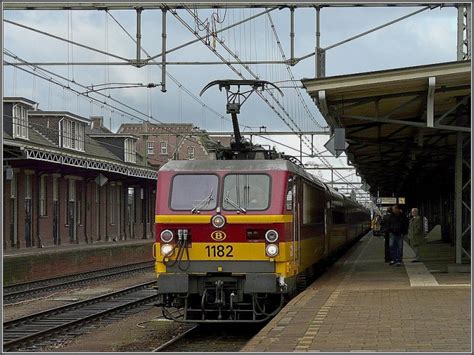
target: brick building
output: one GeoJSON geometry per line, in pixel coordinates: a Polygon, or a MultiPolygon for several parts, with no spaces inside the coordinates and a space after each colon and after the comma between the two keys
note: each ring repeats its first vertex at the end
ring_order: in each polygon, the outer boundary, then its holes
{"type": "Polygon", "coordinates": [[[211,138],[207,135],[206,131],[202,130],[190,123],[181,124],[175,123],[160,124],[144,123],[135,124],[129,123],[125,123],[120,126],[118,133],[123,134],[133,134],[138,137],[137,144],[137,151],[147,157],[148,165],[158,168],[170,160],[207,160],[212,159],[212,155],[209,154],[209,150],[219,141],[224,145],[229,145],[231,137],[225,136],[217,138],[211,138]]]}
{"type": "Polygon", "coordinates": [[[137,151],[138,137],[130,133],[114,134],[105,128],[100,117],[85,118],[69,112],[39,110],[37,103],[25,98],[8,97],[3,99],[3,141],[4,177],[3,181],[4,203],[3,243],[5,248],[17,248],[75,243],[91,243],[99,241],[113,241],[143,238],[148,239],[154,237],[154,209],[156,182],[156,169],[145,164],[143,157],[137,151]]]}

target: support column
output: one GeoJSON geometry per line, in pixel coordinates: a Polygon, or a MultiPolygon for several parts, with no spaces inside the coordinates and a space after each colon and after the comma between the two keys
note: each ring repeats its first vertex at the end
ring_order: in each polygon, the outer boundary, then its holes
{"type": "Polygon", "coordinates": [[[460,4],[456,7],[458,8],[457,29],[457,59],[458,61],[471,59],[471,21],[470,4],[460,4]]]}
{"type": "Polygon", "coordinates": [[[137,8],[136,10],[137,16],[136,27],[137,25],[136,32],[136,45],[137,43],[136,51],[136,55],[137,65],[140,66],[141,56],[141,13],[143,9],[141,8],[137,8]]]}
{"type": "Polygon", "coordinates": [[[295,41],[294,43],[295,35],[295,17],[294,15],[295,9],[294,7],[290,7],[290,65],[292,66],[296,63],[294,62],[295,58],[295,45],[294,47],[295,41]]]}
{"type": "Polygon", "coordinates": [[[463,139],[461,131],[456,134],[456,148],[455,171],[455,197],[454,201],[455,211],[455,242],[456,264],[462,264],[462,163],[462,141],[463,139]]]}
{"type": "Polygon", "coordinates": [[[316,77],[325,77],[325,49],[321,48],[320,41],[320,8],[318,5],[316,8],[316,48],[315,52],[316,64],[316,77]]]}
{"type": "Polygon", "coordinates": [[[167,91],[166,86],[166,51],[167,45],[166,47],[167,41],[166,43],[167,35],[167,29],[166,24],[167,26],[166,19],[167,9],[162,9],[162,63],[161,67],[162,71],[161,89],[162,93],[167,91]]]}
{"type": "Polygon", "coordinates": [[[300,149],[299,147],[300,153],[300,161],[303,165],[303,160],[302,145],[302,136],[300,133],[299,137],[300,141],[300,149]]]}

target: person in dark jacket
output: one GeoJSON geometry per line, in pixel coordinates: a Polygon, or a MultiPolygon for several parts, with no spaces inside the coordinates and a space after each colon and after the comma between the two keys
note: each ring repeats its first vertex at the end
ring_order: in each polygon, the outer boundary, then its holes
{"type": "Polygon", "coordinates": [[[384,236],[384,246],[385,258],[385,262],[388,263],[391,261],[390,251],[389,242],[388,221],[389,218],[392,213],[392,207],[388,207],[384,216],[381,222],[381,232],[384,236]]]}
{"type": "Polygon", "coordinates": [[[400,266],[402,261],[403,251],[403,236],[407,234],[408,230],[408,220],[403,214],[401,209],[399,205],[392,206],[392,213],[387,221],[387,230],[389,234],[389,240],[390,252],[391,258],[390,265],[400,266]]]}
{"type": "Polygon", "coordinates": [[[409,222],[408,233],[408,238],[409,242],[413,249],[415,253],[415,260],[412,260],[412,262],[420,262],[420,246],[424,243],[424,239],[425,235],[424,234],[423,217],[420,216],[417,208],[412,208],[411,213],[412,217],[409,222]]]}

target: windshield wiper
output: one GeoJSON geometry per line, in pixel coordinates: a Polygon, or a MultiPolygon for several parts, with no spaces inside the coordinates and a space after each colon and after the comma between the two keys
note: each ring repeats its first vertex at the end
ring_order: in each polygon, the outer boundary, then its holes
{"type": "Polygon", "coordinates": [[[213,189],[211,189],[210,194],[202,200],[194,207],[191,209],[191,213],[195,213],[201,208],[209,204],[213,199],[213,189]]]}
{"type": "Polygon", "coordinates": [[[229,192],[228,190],[225,196],[224,201],[225,202],[231,205],[235,208],[238,209],[244,213],[248,212],[246,210],[246,209],[238,205],[237,203],[230,199],[229,194],[230,194],[230,190],[229,192]]]}

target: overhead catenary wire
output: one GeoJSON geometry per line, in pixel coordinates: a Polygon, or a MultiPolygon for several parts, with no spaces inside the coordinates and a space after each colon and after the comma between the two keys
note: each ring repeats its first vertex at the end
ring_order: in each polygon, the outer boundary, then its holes
{"type": "MultiPolygon", "coordinates": [[[[257,93],[272,109],[288,126],[294,133],[298,133],[296,128],[291,126],[285,118],[278,112],[273,104],[269,102],[267,98],[258,90],[257,93]]],[[[192,29],[186,21],[175,11],[170,10],[171,13],[190,31],[195,35],[199,37],[196,33],[193,33],[192,29]]],[[[237,60],[241,63],[241,61],[238,55],[228,48],[219,37],[216,38],[223,48],[232,56],[237,60]]],[[[213,49],[206,41],[202,41],[218,58],[225,62],[225,58],[216,50],[213,49]]],[[[231,69],[240,77],[243,79],[246,79],[238,68],[227,62],[225,64],[231,69]]],[[[248,66],[244,64],[245,69],[249,72],[248,66]]],[[[277,100],[272,93],[268,93],[276,100],[277,100]]],[[[187,9],[193,17],[195,15],[187,9]]],[[[281,106],[281,104],[277,101],[276,102],[281,106]]]]}
{"type": "MultiPolygon", "coordinates": [[[[47,131],[59,135],[59,133],[63,134],[60,129],[49,127],[39,123],[29,121],[28,126],[21,122],[15,122],[15,124],[21,127],[25,127],[33,129],[34,131],[48,141],[48,138],[44,137],[42,131],[47,131]]],[[[91,132],[93,133],[86,133],[84,134],[90,137],[90,141],[86,142],[88,146],[93,146],[101,148],[108,147],[121,150],[125,149],[123,145],[119,145],[108,142],[103,141],[99,142],[94,140],[93,136],[101,133],[97,133],[91,132]]],[[[15,118],[12,115],[4,114],[4,118],[11,119],[15,118]]],[[[177,146],[170,144],[171,148],[175,148],[177,146]]],[[[51,148],[48,146],[43,146],[46,148],[51,148]]],[[[74,137],[70,137],[71,139],[75,139],[74,137]]]]}
{"type": "MultiPolygon", "coordinates": [[[[93,115],[92,107],[93,102],[103,108],[104,102],[92,97],[85,95],[81,92],[77,91],[70,87],[67,87],[63,84],[55,81],[53,78],[42,75],[38,73],[44,70],[42,68],[37,68],[38,70],[31,72],[25,69],[26,68],[18,68],[32,75],[37,76],[47,81],[50,85],[54,84],[59,86],[64,89],[70,90],[76,93],[76,95],[81,96],[87,98],[91,105],[90,117],[93,115]]],[[[133,119],[137,119],[145,123],[145,120],[138,117],[109,104],[106,104],[106,106],[110,106],[111,108],[116,109],[127,115],[133,119]]],[[[6,49],[6,56],[14,56],[6,49]]],[[[176,134],[176,132],[171,132],[173,131],[169,130],[169,134],[176,134]]],[[[273,142],[284,145],[285,144],[272,140],[273,142]]],[[[249,132],[252,134],[257,135],[255,132],[249,132]]],[[[48,74],[52,72],[45,70],[48,74]]],[[[80,84],[76,82],[75,84],[80,86],[80,84]]],[[[160,120],[159,123],[164,124],[160,120]]],[[[20,57],[19,60],[23,60],[20,57]]],[[[164,130],[168,130],[165,127],[164,130]]],[[[193,141],[194,143],[198,142],[193,141]]]]}
{"type": "MultiPolygon", "coordinates": [[[[286,57],[277,32],[272,18],[270,13],[267,13],[267,17],[268,17],[271,29],[283,60],[286,62],[286,57]]],[[[299,90],[295,86],[295,90],[308,116],[315,122],[318,127],[323,128],[315,119],[311,113],[302,96],[299,90]]],[[[286,64],[286,68],[290,77],[290,80],[295,81],[295,79],[289,64],[286,64]]],[[[321,156],[320,160],[328,166],[332,165],[321,156]]],[[[316,151],[318,154],[318,150],[314,148],[316,151]]],[[[353,186],[357,189],[359,187],[353,186]]],[[[338,175],[342,178],[342,175],[338,175]]],[[[298,117],[299,115],[295,116],[298,117]]]]}
{"type": "MultiPolygon", "coordinates": [[[[302,131],[294,120],[294,119],[290,117],[286,110],[270,91],[269,94],[279,107],[285,114],[295,127],[292,127],[288,122],[275,108],[264,96],[262,93],[258,92],[259,95],[272,109],[287,125],[295,134],[302,131]]],[[[192,29],[185,20],[181,18],[175,10],[169,11],[189,30],[193,33],[192,29]]],[[[229,52],[236,60],[240,61],[240,58],[225,45],[221,39],[216,36],[218,41],[225,50],[229,52]]],[[[226,60],[216,50],[212,50],[209,45],[204,41],[202,42],[217,56],[224,61],[226,60]]],[[[233,71],[243,79],[245,78],[232,64],[226,63],[233,71]]],[[[250,69],[248,65],[242,64],[242,66],[256,79],[256,75],[250,69]]],[[[194,17],[196,21],[203,22],[198,18],[196,18],[196,14],[191,11],[185,7],[186,10],[194,17]]],[[[311,146],[306,137],[303,136],[300,138],[305,140],[305,145],[311,149],[311,146]]],[[[321,161],[327,166],[332,166],[325,158],[321,157],[321,161]]],[[[353,187],[356,189],[359,187],[355,186],[353,187]]],[[[196,36],[198,34],[194,33],[196,36]]]]}
{"type": "MultiPolygon", "coordinates": [[[[222,120],[230,120],[229,118],[221,114],[209,106],[198,97],[194,94],[180,82],[171,74],[167,70],[166,75],[175,83],[179,89],[183,91],[195,101],[197,102],[206,109],[218,117],[222,120]]],[[[124,27],[108,10],[107,13],[117,24],[136,45],[136,40],[124,27]]],[[[145,50],[142,45],[141,49],[145,55],[151,58],[149,52],[145,50]]],[[[160,66],[162,65],[152,58],[153,62],[160,66]]],[[[250,128],[259,128],[257,127],[253,127],[245,125],[241,125],[250,128]]]]}
{"type": "MultiPolygon", "coordinates": [[[[290,105],[295,103],[290,102],[289,102],[290,106],[292,106],[290,105]]],[[[69,76],[69,75],[68,74],[68,76],[69,76]]],[[[64,91],[64,88],[63,89],[64,91]]],[[[78,97],[79,97],[79,96],[78,95],[78,97]]],[[[288,99],[287,100],[288,102],[288,99]]],[[[149,117],[149,114],[148,115],[149,117]]],[[[293,115],[294,115],[294,114],[293,113],[293,115]]]]}
{"type": "MultiPolygon", "coordinates": [[[[104,101],[103,102],[95,98],[88,95],[84,95],[84,94],[70,87],[63,84],[64,83],[57,82],[52,78],[46,78],[42,76],[35,72],[31,72],[21,67],[17,68],[21,70],[37,76],[41,78],[50,82],[50,84],[54,84],[59,86],[65,89],[70,90],[78,94],[86,97],[96,102],[100,103],[103,109],[104,105],[116,110],[132,118],[132,119],[136,119],[145,124],[146,120],[140,117],[125,111],[115,106],[109,104],[104,101]]],[[[194,139],[187,137],[183,137],[184,139],[196,144],[202,144],[194,139]]],[[[171,133],[172,134],[177,134],[170,129],[166,127],[161,127],[162,129],[171,133]]],[[[152,117],[153,120],[160,124],[165,125],[167,124],[152,117]]],[[[74,84],[82,87],[86,87],[76,82],[74,84]]],[[[67,78],[62,77],[57,74],[54,74],[66,80],[67,78]]],[[[141,114],[146,116],[147,115],[137,110],[141,114]]],[[[38,70],[44,70],[41,68],[37,67],[38,70]]],[[[11,56],[11,54],[7,52],[7,55],[11,56]]]]}
{"type": "Polygon", "coordinates": [[[71,40],[68,40],[59,36],[54,35],[50,33],[33,28],[10,20],[4,19],[3,21],[10,24],[26,29],[54,38],[61,41],[68,42],[77,46],[93,51],[113,57],[117,59],[122,60],[127,62],[129,60],[128,59],[112,53],[108,53],[96,48],[91,47],[71,40]]]}

